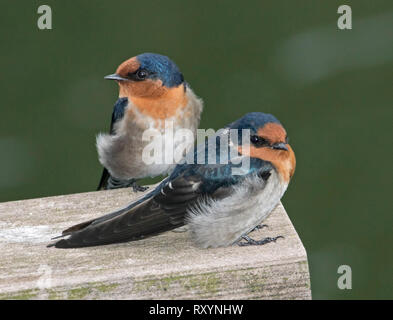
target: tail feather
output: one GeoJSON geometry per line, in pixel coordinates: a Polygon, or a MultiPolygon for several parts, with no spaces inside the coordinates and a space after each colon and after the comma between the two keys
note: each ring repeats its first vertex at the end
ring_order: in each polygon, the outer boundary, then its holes
{"type": "Polygon", "coordinates": [[[73,226],[63,231],[62,236],[67,237],[49,245],[50,247],[54,246],[58,248],[75,248],[101,245],[138,240],[164,232],[175,229],[185,224],[185,217],[187,210],[197,202],[200,196],[197,191],[199,184],[192,180],[188,181],[187,178],[181,176],[173,180],[169,178],[162,181],[160,185],[140,199],[132,203],[127,207],[96,219],[90,220],[73,226]]]}
{"type": "Polygon", "coordinates": [[[164,180],[157,188],[140,199],[132,203],[128,206],[122,209],[103,216],[99,218],[87,221],[73,226],[63,231],[61,237],[70,236],[66,239],[62,239],[49,245],[48,247],[54,246],[58,248],[72,248],[92,246],[123,242],[137,240],[150,236],[174,229],[184,224],[184,218],[185,209],[179,210],[182,212],[174,213],[182,218],[174,219],[166,209],[162,207],[156,198],[166,181],[164,180]]]}
{"type": "Polygon", "coordinates": [[[69,235],[69,239],[62,239],[51,245],[60,248],[72,248],[92,246],[138,240],[147,237],[151,236],[174,229],[184,224],[184,220],[182,219],[175,222],[159,208],[155,210],[150,208],[155,200],[151,199],[136,207],[130,208],[118,214],[99,221],[90,221],[71,227],[63,232],[64,236],[69,235]]]}

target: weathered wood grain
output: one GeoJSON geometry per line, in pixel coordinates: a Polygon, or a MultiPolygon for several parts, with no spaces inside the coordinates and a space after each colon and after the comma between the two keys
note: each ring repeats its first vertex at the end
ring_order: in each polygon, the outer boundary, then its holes
{"type": "Polygon", "coordinates": [[[130,189],[94,192],[3,203],[0,204],[0,299],[198,299],[311,299],[310,282],[306,252],[281,203],[265,222],[269,227],[254,232],[251,237],[258,238],[281,235],[285,238],[263,246],[237,247],[202,249],[195,247],[188,237],[188,233],[168,232],[152,238],[135,242],[97,247],[65,250],[46,247],[52,237],[58,235],[66,227],[101,215],[123,206],[137,197],[130,189]]]}

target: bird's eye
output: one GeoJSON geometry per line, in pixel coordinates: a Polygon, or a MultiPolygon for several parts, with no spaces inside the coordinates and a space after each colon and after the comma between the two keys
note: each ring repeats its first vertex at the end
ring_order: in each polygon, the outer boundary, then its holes
{"type": "Polygon", "coordinates": [[[254,135],[250,137],[250,141],[254,144],[258,142],[259,141],[259,137],[255,135],[254,135]]]}
{"type": "Polygon", "coordinates": [[[289,142],[289,138],[290,137],[286,136],[285,141],[286,144],[290,143],[289,142]]]}
{"type": "Polygon", "coordinates": [[[148,76],[148,72],[146,70],[142,69],[138,70],[135,74],[136,80],[143,80],[148,76]]]}
{"type": "Polygon", "coordinates": [[[260,147],[265,145],[269,145],[268,144],[267,140],[261,137],[256,135],[252,135],[250,138],[251,143],[255,145],[256,147],[260,147]]]}

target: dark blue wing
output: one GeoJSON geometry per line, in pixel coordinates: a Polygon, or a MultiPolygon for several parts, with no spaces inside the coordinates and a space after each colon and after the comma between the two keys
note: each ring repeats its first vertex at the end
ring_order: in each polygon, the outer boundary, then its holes
{"type": "MultiPolygon", "coordinates": [[[[125,109],[128,104],[128,99],[125,97],[121,98],[119,98],[116,102],[113,109],[111,122],[110,127],[110,135],[114,134],[114,125],[115,123],[123,118],[125,109]]],[[[108,188],[108,180],[110,179],[110,175],[107,169],[105,167],[101,176],[101,177],[97,190],[103,190],[108,188]]],[[[129,184],[128,184],[123,187],[129,186],[129,184]]]]}
{"type": "Polygon", "coordinates": [[[120,120],[124,117],[124,113],[125,109],[128,104],[128,98],[124,97],[123,98],[119,98],[116,102],[113,109],[111,122],[110,129],[110,134],[113,134],[114,126],[115,123],[120,120]]]}
{"type": "Polygon", "coordinates": [[[240,155],[237,151],[235,152],[231,149],[229,141],[226,141],[225,147],[221,149],[224,139],[229,139],[229,135],[225,134],[218,134],[207,139],[204,144],[204,148],[198,147],[184,158],[186,163],[177,166],[169,178],[169,180],[174,180],[179,176],[190,177],[194,180],[200,180],[200,192],[211,194],[221,187],[228,187],[240,182],[248,176],[254,174],[262,174],[262,172],[269,172],[272,168],[271,163],[257,158],[249,158],[249,167],[243,167],[245,171],[242,170],[242,175],[234,174],[234,169],[239,169],[243,164],[233,160],[234,155],[240,157],[240,155]],[[207,152],[209,149],[213,156],[207,152]],[[212,160],[216,163],[209,164],[212,160]],[[202,161],[202,165],[197,163],[202,161]],[[225,159],[221,158],[225,155],[225,159]]]}

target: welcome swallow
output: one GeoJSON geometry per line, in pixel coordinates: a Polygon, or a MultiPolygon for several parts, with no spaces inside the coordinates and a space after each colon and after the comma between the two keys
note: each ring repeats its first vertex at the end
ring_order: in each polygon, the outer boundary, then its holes
{"type": "MultiPolygon", "coordinates": [[[[99,134],[96,142],[100,162],[104,167],[98,190],[119,188],[132,186],[135,191],[143,191],[147,189],[136,184],[136,180],[147,177],[153,177],[166,174],[175,168],[175,163],[152,164],[146,165],[142,158],[142,153],[149,141],[142,141],[143,132],[148,129],[156,129],[163,133],[165,129],[165,122],[172,122],[174,132],[179,129],[190,129],[195,136],[198,127],[203,106],[202,100],[195,95],[190,86],[186,83],[182,74],[176,64],[167,57],[159,54],[151,53],[144,53],[123,62],[117,69],[116,73],[106,76],[105,79],[114,80],[119,84],[119,97],[114,106],[109,134],[99,134]]],[[[169,139],[164,134],[164,139],[169,139]]]]}
{"type": "Polygon", "coordinates": [[[137,240],[177,228],[188,222],[192,237],[197,245],[204,248],[226,246],[234,244],[245,245],[261,245],[275,240],[277,238],[267,238],[260,240],[251,239],[248,234],[267,218],[283,196],[294,173],[296,162],[294,153],[288,142],[287,133],[279,121],[273,115],[253,112],[228,125],[226,129],[249,129],[250,137],[246,142],[239,141],[234,143],[226,130],[209,137],[202,148],[195,147],[193,155],[195,158],[202,149],[206,156],[209,145],[215,145],[215,156],[219,158],[221,141],[229,141],[227,150],[234,151],[238,157],[249,160],[249,165],[241,175],[233,175],[233,169],[239,166],[231,160],[224,164],[195,164],[186,163],[178,164],[170,176],[143,197],[120,210],[98,218],[71,227],[63,232],[61,237],[69,237],[48,245],[60,248],[71,248],[102,245],[137,240]]]}

